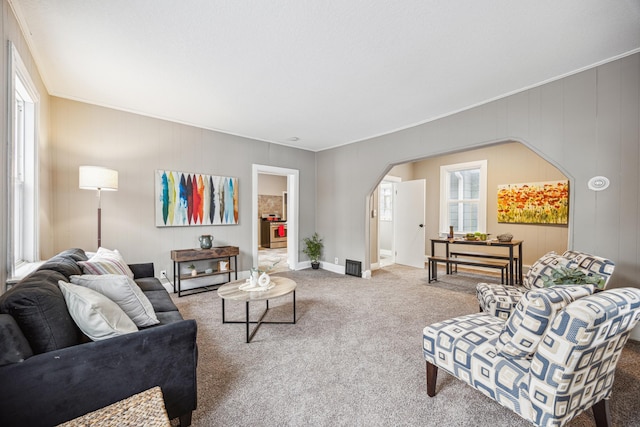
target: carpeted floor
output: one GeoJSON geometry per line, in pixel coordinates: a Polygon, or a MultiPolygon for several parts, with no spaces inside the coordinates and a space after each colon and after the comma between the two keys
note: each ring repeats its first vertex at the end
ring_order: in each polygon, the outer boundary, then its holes
{"type": "MultiPolygon", "coordinates": [[[[530,426],[522,418],[444,372],[439,374],[436,397],[430,398],[426,395],[424,359],[422,355],[422,330],[427,324],[478,310],[474,285],[487,277],[463,273],[453,276],[440,275],[440,281],[428,285],[425,271],[395,265],[375,272],[370,280],[318,270],[278,273],[297,281],[297,325],[263,325],[250,344],[246,344],[244,324],[221,324],[221,302],[215,291],[174,299],[184,317],[197,319],[199,352],[198,373],[198,408],[193,415],[193,426],[530,426]]],[[[611,405],[613,424],[617,426],[637,426],[640,416],[640,343],[629,342],[618,365],[611,405]]],[[[270,302],[271,309],[265,320],[291,320],[291,295],[270,302]]],[[[244,315],[244,303],[231,303],[226,305],[228,320],[242,320],[244,315]]],[[[591,426],[595,423],[589,411],[572,420],[570,426],[591,426]]],[[[251,312],[257,317],[264,307],[263,303],[255,303],[251,312]]]]}

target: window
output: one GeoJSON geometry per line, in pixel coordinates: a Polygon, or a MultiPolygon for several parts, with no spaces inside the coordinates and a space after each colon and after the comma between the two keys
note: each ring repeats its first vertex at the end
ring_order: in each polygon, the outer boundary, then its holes
{"type": "Polygon", "coordinates": [[[380,221],[393,221],[393,184],[390,182],[381,182],[379,191],[380,213],[380,221]]]}
{"type": "Polygon", "coordinates": [[[9,119],[11,140],[9,151],[10,166],[9,171],[10,175],[9,200],[11,204],[9,211],[9,275],[14,276],[17,270],[21,265],[38,260],[37,193],[37,121],[39,96],[15,47],[11,43],[10,80],[10,87],[8,93],[11,97],[9,119]]]}
{"type": "Polygon", "coordinates": [[[450,225],[456,234],[462,234],[470,232],[486,232],[486,206],[487,160],[441,166],[440,173],[440,232],[448,235],[450,225]]]}

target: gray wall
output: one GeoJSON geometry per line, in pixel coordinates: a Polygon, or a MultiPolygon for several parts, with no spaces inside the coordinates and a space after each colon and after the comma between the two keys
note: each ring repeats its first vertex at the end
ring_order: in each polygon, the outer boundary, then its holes
{"type": "Polygon", "coordinates": [[[317,230],[325,239],[325,259],[346,258],[363,261],[363,268],[369,268],[369,217],[366,213],[370,194],[392,165],[511,140],[521,142],[555,166],[570,179],[571,205],[568,247],[615,259],[617,266],[610,286],[639,285],[640,267],[640,53],[441,119],[391,134],[317,153],[317,230]],[[594,175],[604,175],[610,178],[611,186],[603,192],[593,192],[587,188],[587,180],[594,175]]]}
{"type": "Polygon", "coordinates": [[[97,208],[95,191],[78,190],[78,166],[83,165],[100,165],[119,171],[119,191],[102,193],[102,246],[120,250],[128,262],[154,262],[157,276],[160,270],[172,271],[170,250],[199,247],[198,236],[202,234],[214,235],[214,246],[231,245],[240,247],[239,270],[248,270],[252,265],[252,224],[257,220],[252,217],[252,163],[300,170],[299,234],[303,236],[313,233],[315,221],[315,154],[311,152],[225,134],[55,97],[51,97],[51,137],[54,148],[54,253],[73,246],[95,251],[97,243],[97,208]],[[154,171],[161,169],[239,177],[239,225],[175,227],[156,228],[154,218],[154,171]]]}

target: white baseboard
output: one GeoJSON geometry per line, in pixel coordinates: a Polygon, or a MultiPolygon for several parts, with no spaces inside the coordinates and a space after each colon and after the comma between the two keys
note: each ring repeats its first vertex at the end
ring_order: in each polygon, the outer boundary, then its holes
{"type": "Polygon", "coordinates": [[[334,264],[326,262],[321,262],[320,264],[320,268],[336,273],[345,275],[345,266],[339,265],[334,264]]]}

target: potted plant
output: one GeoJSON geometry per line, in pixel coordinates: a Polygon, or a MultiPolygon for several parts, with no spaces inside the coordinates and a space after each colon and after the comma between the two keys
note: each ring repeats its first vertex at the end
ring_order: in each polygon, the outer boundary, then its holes
{"type": "Polygon", "coordinates": [[[310,237],[307,237],[303,239],[306,246],[303,250],[303,253],[307,255],[310,260],[313,269],[319,269],[319,261],[323,247],[323,243],[317,232],[310,237]]]}
{"type": "Polygon", "coordinates": [[[590,275],[586,274],[581,270],[577,268],[560,267],[554,269],[550,275],[544,275],[542,278],[545,287],[549,287],[559,285],[592,284],[598,289],[603,289],[605,284],[605,279],[598,275],[590,275]]]}

